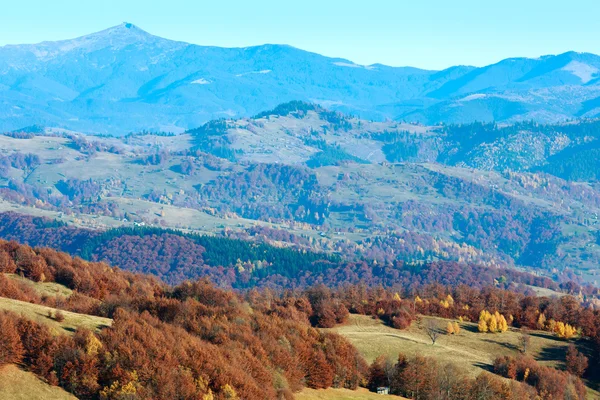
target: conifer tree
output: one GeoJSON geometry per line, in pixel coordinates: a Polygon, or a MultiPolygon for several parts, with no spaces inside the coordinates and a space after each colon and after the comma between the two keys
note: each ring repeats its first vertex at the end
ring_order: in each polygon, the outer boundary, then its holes
{"type": "Polygon", "coordinates": [[[504,315],[501,315],[500,318],[498,325],[498,328],[501,333],[506,332],[508,329],[508,325],[504,315]]]}
{"type": "Polygon", "coordinates": [[[478,326],[478,331],[483,333],[488,332],[488,326],[485,320],[480,318],[478,326]]]}
{"type": "Polygon", "coordinates": [[[458,335],[459,334],[461,329],[459,323],[455,321],[453,325],[453,330],[455,335],[458,335]]]}
{"type": "Polygon", "coordinates": [[[492,315],[489,321],[489,325],[488,327],[490,332],[494,333],[498,331],[498,323],[497,319],[495,315],[492,315]]]}
{"type": "Polygon", "coordinates": [[[537,321],[537,325],[538,329],[542,330],[545,328],[546,322],[546,318],[544,314],[545,313],[540,313],[540,314],[537,321]]]}

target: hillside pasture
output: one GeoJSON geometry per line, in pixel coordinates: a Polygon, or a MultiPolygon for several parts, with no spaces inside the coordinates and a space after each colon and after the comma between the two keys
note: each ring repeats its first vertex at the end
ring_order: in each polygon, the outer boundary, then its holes
{"type": "MultiPolygon", "coordinates": [[[[407,330],[399,330],[385,325],[379,320],[363,315],[351,315],[346,323],[331,329],[345,337],[354,345],[369,363],[383,355],[395,360],[401,352],[408,357],[423,356],[435,359],[441,364],[453,363],[473,378],[484,371],[492,371],[494,358],[505,355],[517,356],[521,354],[519,340],[522,334],[520,330],[513,328],[503,333],[479,333],[476,324],[468,322],[460,323],[461,330],[459,335],[448,335],[444,333],[449,319],[422,316],[420,323],[415,322],[407,330]],[[425,327],[431,321],[442,332],[434,346],[427,335],[425,327]]],[[[539,331],[531,331],[527,354],[533,357],[539,364],[564,370],[564,358],[568,347],[572,342],[584,349],[588,345],[586,341],[567,341],[547,332],[539,331]]],[[[597,399],[600,395],[597,391],[589,389],[590,398],[597,399]]]]}
{"type": "Polygon", "coordinates": [[[59,322],[54,319],[49,317],[49,312],[54,316],[58,310],[54,308],[44,306],[16,300],[0,297],[0,310],[9,311],[41,324],[47,325],[54,334],[71,334],[79,328],[85,328],[96,332],[104,328],[112,325],[112,319],[60,310],[65,317],[63,321],[59,322]]]}
{"type": "Polygon", "coordinates": [[[35,374],[23,370],[13,364],[0,367],[0,399],[11,400],[76,400],[77,398],[59,387],[52,386],[38,378],[35,374]]]}
{"type": "Polygon", "coordinates": [[[383,400],[381,399],[390,400],[399,400],[406,399],[403,397],[391,395],[384,396],[371,392],[364,388],[358,388],[357,390],[341,389],[332,388],[319,390],[306,388],[299,393],[294,395],[296,400],[383,400]]]}
{"type": "MultiPolygon", "coordinates": [[[[490,370],[496,357],[504,355],[520,355],[519,340],[521,332],[516,328],[503,333],[481,333],[477,331],[477,324],[468,322],[460,323],[461,331],[459,335],[448,335],[442,333],[434,346],[428,336],[424,327],[430,319],[444,333],[449,319],[422,316],[421,323],[415,323],[407,330],[399,330],[385,325],[380,321],[364,315],[351,315],[347,324],[332,329],[336,332],[349,339],[357,348],[369,363],[382,354],[395,358],[400,352],[410,357],[417,355],[432,357],[443,363],[456,363],[471,375],[475,376],[484,370],[490,370]]],[[[543,365],[562,368],[564,355],[570,342],[558,338],[548,332],[534,331],[530,333],[530,344],[527,352],[543,365]]]]}

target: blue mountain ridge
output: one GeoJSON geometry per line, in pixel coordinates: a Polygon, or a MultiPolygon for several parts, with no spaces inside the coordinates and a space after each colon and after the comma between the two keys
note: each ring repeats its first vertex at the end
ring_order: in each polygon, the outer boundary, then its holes
{"type": "Polygon", "coordinates": [[[271,44],[242,48],[225,48],[202,46],[169,40],[152,35],[128,22],[103,31],[74,39],[28,45],[9,45],[0,47],[0,130],[13,130],[32,125],[57,127],[89,133],[122,134],[143,129],[179,132],[216,118],[249,116],[291,100],[314,102],[331,109],[374,120],[393,119],[420,122],[425,124],[497,120],[501,121],[534,120],[552,122],[577,117],[594,117],[600,115],[600,57],[592,54],[571,52],[537,58],[512,58],[484,67],[455,66],[442,71],[432,71],[409,67],[392,67],[379,64],[363,66],[344,59],[326,57],[289,46],[271,44]]]}

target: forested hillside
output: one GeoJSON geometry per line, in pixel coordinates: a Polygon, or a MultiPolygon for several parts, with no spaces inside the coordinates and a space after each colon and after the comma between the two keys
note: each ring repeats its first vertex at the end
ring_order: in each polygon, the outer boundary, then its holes
{"type": "Polygon", "coordinates": [[[437,283],[454,285],[465,284],[480,288],[489,285],[499,285],[523,292],[530,291],[525,285],[564,291],[571,294],[579,294],[592,297],[600,294],[594,287],[577,284],[577,276],[565,276],[559,283],[549,278],[518,271],[509,267],[493,267],[470,263],[447,261],[420,262],[405,260],[378,262],[369,259],[353,260],[324,253],[306,251],[299,248],[281,248],[265,243],[261,236],[248,237],[244,240],[223,236],[204,236],[178,231],[144,227],[114,229],[103,232],[93,230],[70,227],[52,220],[4,212],[0,217],[0,237],[21,242],[34,246],[50,246],[91,261],[102,261],[129,271],[154,275],[168,282],[176,284],[189,279],[208,277],[219,286],[238,288],[269,287],[282,289],[303,288],[319,284],[335,287],[351,284],[362,284],[374,287],[379,285],[415,290],[427,284],[437,283]]]}
{"type": "MultiPolygon", "coordinates": [[[[119,227],[157,227],[268,242],[273,245],[323,253],[353,261],[370,260],[387,263],[399,260],[410,262],[453,261],[501,267],[514,266],[535,271],[556,280],[575,279],[591,284],[597,281],[600,248],[597,244],[600,201],[593,152],[600,136],[598,120],[584,120],[552,125],[525,122],[512,125],[481,124],[426,126],[393,122],[372,122],[330,111],[318,105],[295,101],[246,119],[223,119],[210,122],[183,135],[140,133],[121,138],[79,136],[73,133],[48,132],[35,128],[0,136],[3,154],[0,158],[0,209],[50,217],[68,224],[102,230],[119,227]]],[[[155,272],[172,282],[180,280],[188,273],[165,258],[155,272]]],[[[80,244],[74,239],[70,252],[74,254],[80,244]]]]}
{"type": "Polygon", "coordinates": [[[236,399],[294,398],[292,394],[304,387],[321,388],[331,387],[357,388],[366,370],[365,363],[352,346],[335,334],[320,332],[310,327],[307,315],[310,311],[310,302],[270,302],[267,297],[256,298],[250,303],[236,293],[219,290],[204,280],[175,287],[169,287],[152,278],[120,271],[105,264],[88,263],[48,249],[36,250],[14,243],[0,242],[0,296],[93,315],[102,315],[113,319],[112,325],[95,334],[85,329],[79,329],[71,336],[53,336],[47,327],[10,313],[0,311],[0,365],[20,362],[52,385],[59,385],[80,398],[120,399],[125,398],[153,399],[194,398],[236,399]],[[74,291],[68,298],[40,296],[28,286],[8,278],[6,274],[17,274],[36,282],[56,282],[74,291]]]}
{"type": "Polygon", "coordinates": [[[590,307],[591,303],[570,296],[538,297],[503,289],[510,286],[505,278],[499,279],[494,287],[481,282],[481,289],[463,283],[464,275],[443,274],[446,282],[387,290],[382,287],[348,285],[334,290],[319,285],[300,291],[251,290],[243,294],[218,289],[204,279],[170,287],[153,278],[122,271],[101,263],[91,263],[48,249],[36,249],[3,240],[0,244],[0,297],[21,301],[23,305],[42,305],[56,310],[46,316],[49,322],[62,322],[67,311],[110,318],[112,323],[94,332],[79,326],[74,332],[51,333],[48,323],[13,313],[0,301],[0,365],[18,363],[51,385],[57,385],[83,399],[170,399],[174,398],[233,399],[290,399],[304,387],[322,389],[330,387],[354,389],[361,385],[372,389],[387,384],[393,392],[414,399],[435,399],[442,392],[454,399],[569,399],[585,399],[587,385],[593,387],[596,381],[597,352],[591,352],[591,347],[599,344],[600,315],[590,307]],[[434,359],[393,355],[397,360],[390,364],[384,354],[369,367],[361,355],[346,339],[326,329],[346,323],[349,313],[370,316],[401,332],[412,326],[429,333],[434,346],[439,335],[455,335],[455,341],[460,340],[460,328],[472,329],[471,321],[479,321],[479,334],[501,337],[507,330],[528,329],[566,343],[555,356],[566,366],[566,373],[526,355],[516,357],[499,355],[488,373],[482,369],[473,377],[466,375],[450,363],[441,365],[434,359]],[[42,283],[62,286],[70,290],[51,296],[39,292],[42,283]],[[421,323],[422,315],[450,320],[449,328],[421,323]],[[502,381],[498,375],[513,381],[502,381]]]}

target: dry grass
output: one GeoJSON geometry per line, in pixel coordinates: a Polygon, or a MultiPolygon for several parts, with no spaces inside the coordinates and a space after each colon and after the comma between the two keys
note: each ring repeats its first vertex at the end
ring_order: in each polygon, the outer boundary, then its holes
{"type": "MultiPolygon", "coordinates": [[[[443,331],[449,320],[440,318],[424,317],[420,327],[416,322],[408,330],[398,330],[384,325],[379,321],[367,316],[351,315],[347,323],[332,329],[348,339],[359,351],[369,363],[379,356],[385,355],[395,359],[400,352],[411,357],[418,355],[434,358],[443,364],[453,363],[473,377],[485,370],[490,370],[496,357],[504,355],[520,355],[518,340],[521,335],[520,331],[513,329],[501,334],[479,333],[475,323],[460,323],[462,330],[458,336],[442,334],[433,346],[423,327],[427,320],[434,320],[443,331]]],[[[540,364],[561,369],[566,350],[570,342],[562,340],[546,332],[534,331],[530,335],[530,344],[527,353],[535,358],[540,364]]],[[[600,393],[588,388],[589,399],[600,399],[600,393]]]]}
{"type": "MultiPolygon", "coordinates": [[[[510,330],[501,334],[485,334],[477,332],[477,325],[473,323],[461,323],[462,330],[458,336],[442,334],[434,346],[422,327],[427,320],[434,320],[441,330],[445,330],[448,320],[440,318],[424,317],[420,328],[416,322],[408,330],[398,330],[384,325],[379,321],[366,316],[356,315],[351,315],[347,324],[332,329],[348,338],[370,363],[380,355],[388,355],[395,358],[400,352],[409,356],[420,355],[434,358],[443,363],[455,363],[473,376],[479,374],[482,370],[491,368],[494,358],[503,355],[520,355],[518,340],[521,334],[518,330],[510,330]]],[[[557,338],[545,332],[531,332],[531,341],[528,352],[543,365],[560,368],[569,342],[557,338]]]]}
{"type": "Polygon", "coordinates": [[[0,368],[0,399],[7,400],[77,400],[74,396],[60,388],[52,386],[39,379],[37,376],[30,372],[23,371],[14,365],[7,365],[0,368]]]}
{"type": "Polygon", "coordinates": [[[72,334],[76,329],[81,327],[89,329],[93,331],[98,331],[113,324],[111,319],[65,311],[60,310],[65,317],[63,322],[58,322],[48,317],[48,311],[52,312],[52,316],[56,314],[57,309],[44,306],[6,298],[0,296],[0,310],[10,311],[41,324],[47,325],[54,334],[72,334]]]}
{"type": "Polygon", "coordinates": [[[337,389],[331,388],[322,390],[308,389],[308,388],[294,395],[297,400],[385,400],[395,400],[406,399],[403,397],[390,395],[384,396],[371,392],[364,388],[360,388],[354,391],[347,389],[337,389]]]}
{"type": "Polygon", "coordinates": [[[71,289],[59,284],[51,282],[34,282],[28,279],[15,274],[5,274],[8,278],[22,284],[26,285],[32,289],[41,296],[46,296],[53,297],[57,296],[64,297],[69,297],[73,293],[71,289]]]}

